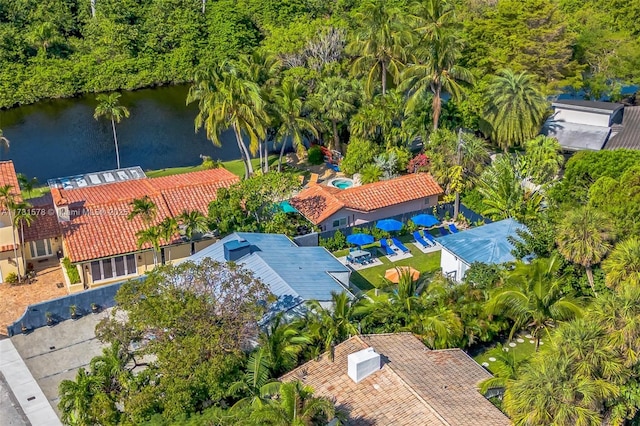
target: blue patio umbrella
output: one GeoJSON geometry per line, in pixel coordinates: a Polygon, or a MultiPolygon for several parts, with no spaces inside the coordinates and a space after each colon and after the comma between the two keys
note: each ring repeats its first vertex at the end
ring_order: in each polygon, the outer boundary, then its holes
{"type": "Polygon", "coordinates": [[[411,218],[411,219],[414,223],[415,224],[419,226],[430,227],[435,225],[439,225],[440,223],[436,217],[432,215],[426,214],[420,214],[411,218]]]}
{"type": "Polygon", "coordinates": [[[370,235],[360,233],[356,233],[348,236],[347,237],[347,242],[356,245],[361,246],[366,244],[370,244],[374,242],[374,237],[370,235]]]}
{"type": "Polygon", "coordinates": [[[403,223],[397,220],[393,219],[385,219],[377,222],[376,227],[377,228],[387,232],[398,231],[402,229],[403,225],[403,223]]]}

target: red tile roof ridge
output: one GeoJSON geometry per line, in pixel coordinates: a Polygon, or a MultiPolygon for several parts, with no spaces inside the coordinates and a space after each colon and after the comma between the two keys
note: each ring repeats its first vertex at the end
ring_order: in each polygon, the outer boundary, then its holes
{"type": "Polygon", "coordinates": [[[22,201],[22,197],[21,192],[14,165],[12,160],[7,160],[3,161],[0,161],[0,186],[4,186],[6,185],[10,186],[13,190],[12,192],[15,198],[15,201],[19,202],[22,201]]]}

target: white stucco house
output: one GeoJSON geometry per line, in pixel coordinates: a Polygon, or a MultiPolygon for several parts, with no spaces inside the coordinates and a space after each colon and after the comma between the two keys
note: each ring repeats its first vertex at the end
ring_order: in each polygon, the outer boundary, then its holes
{"type": "Polygon", "coordinates": [[[591,150],[597,151],[603,149],[609,140],[613,136],[612,129],[616,124],[621,124],[624,105],[616,103],[596,101],[576,100],[558,100],[552,103],[554,113],[547,121],[542,129],[542,133],[558,140],[563,150],[568,151],[591,150]]]}
{"type": "Polygon", "coordinates": [[[474,262],[489,264],[500,264],[515,261],[515,257],[511,253],[514,247],[509,241],[509,237],[519,238],[516,232],[519,229],[526,229],[526,227],[513,219],[510,218],[445,236],[437,239],[438,244],[442,246],[441,259],[441,272],[455,281],[461,282],[466,272],[474,262]]]}

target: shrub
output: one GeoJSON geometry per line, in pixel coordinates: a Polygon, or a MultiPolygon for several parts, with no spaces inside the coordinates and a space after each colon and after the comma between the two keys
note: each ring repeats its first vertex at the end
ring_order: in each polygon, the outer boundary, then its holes
{"type": "Polygon", "coordinates": [[[361,175],[360,180],[362,184],[372,183],[380,180],[383,174],[383,170],[379,166],[375,164],[367,164],[361,171],[361,175]]]}
{"type": "Polygon", "coordinates": [[[308,153],[308,162],[312,165],[319,165],[324,163],[324,155],[321,149],[318,145],[314,145],[309,148],[308,153]]]}
{"type": "Polygon", "coordinates": [[[408,163],[407,168],[407,172],[411,173],[424,172],[429,171],[430,164],[430,160],[428,156],[422,153],[412,158],[408,163]]]}
{"type": "Polygon", "coordinates": [[[347,243],[345,235],[341,231],[337,230],[333,237],[325,239],[321,237],[319,244],[327,249],[328,251],[333,252],[343,249],[347,247],[347,243]]]}
{"type": "Polygon", "coordinates": [[[18,282],[18,275],[14,272],[10,273],[5,277],[5,282],[10,284],[14,284],[18,282]]]}
{"type": "Polygon", "coordinates": [[[378,147],[370,141],[362,139],[353,138],[347,146],[346,154],[340,165],[342,171],[349,176],[359,172],[368,164],[372,163],[378,151],[378,147]]]}
{"type": "Polygon", "coordinates": [[[201,166],[205,169],[213,169],[221,167],[221,163],[218,159],[218,161],[214,161],[210,156],[202,155],[199,157],[203,160],[201,166]]]}
{"type": "Polygon", "coordinates": [[[81,282],[80,276],[78,271],[76,267],[72,264],[69,258],[65,257],[63,260],[63,264],[65,268],[68,277],[70,281],[70,284],[77,284],[81,282]]]}

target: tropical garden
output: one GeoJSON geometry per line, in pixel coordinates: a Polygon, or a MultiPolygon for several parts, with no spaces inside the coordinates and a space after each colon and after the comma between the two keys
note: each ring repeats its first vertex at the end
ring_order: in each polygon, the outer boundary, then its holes
{"type": "MultiPolygon", "coordinates": [[[[234,424],[315,425],[344,416],[331,403],[298,382],[279,383],[278,376],[316,357],[355,334],[410,331],[432,349],[459,347],[476,354],[490,349],[498,361],[489,367],[495,377],[481,386],[516,424],[594,425],[639,423],[640,393],[638,286],[640,282],[640,154],[636,151],[581,152],[566,160],[556,140],[538,134],[550,111],[548,98],[569,89],[592,99],[621,98],[621,85],[637,82],[640,59],[638,8],[634,2],[555,0],[463,0],[241,1],[151,0],[0,0],[0,106],[6,107],[53,97],[181,83],[191,86],[186,101],[199,106],[194,128],[219,145],[222,132],[232,131],[247,179],[220,192],[207,213],[186,211],[176,219],[162,219],[148,197],[132,201],[130,219],[139,218],[145,227],[137,236],[140,248],[153,250],[157,268],[144,280],[125,283],[118,295],[116,313],[97,327],[98,338],[107,345],[103,354],[60,387],[60,408],[66,424],[234,424]],[[209,263],[162,266],[162,248],[177,234],[191,241],[210,231],[223,235],[237,230],[293,234],[309,224],[273,207],[300,187],[298,178],[284,171],[285,141],[303,158],[310,140],[345,154],[339,168],[347,175],[359,174],[362,183],[428,170],[444,188],[443,202],[454,203],[456,221],[460,202],[489,219],[514,218],[528,226],[513,240],[516,263],[505,265],[473,265],[461,284],[436,274],[384,284],[354,299],[335,294],[333,311],[310,301],[302,318],[279,317],[258,328],[270,300],[267,287],[238,266],[209,263]],[[526,332],[535,344],[531,356],[515,357],[501,345],[526,332]],[[268,141],[275,141],[279,150],[276,164],[269,158],[268,141]]],[[[94,117],[111,121],[117,155],[116,124],[129,115],[114,93],[101,95],[94,117]]],[[[29,224],[13,188],[0,188],[0,201],[16,230],[29,224]]],[[[35,183],[22,178],[22,189],[29,192],[35,183]]],[[[7,145],[11,136],[0,132],[0,142],[7,145]]]]}

